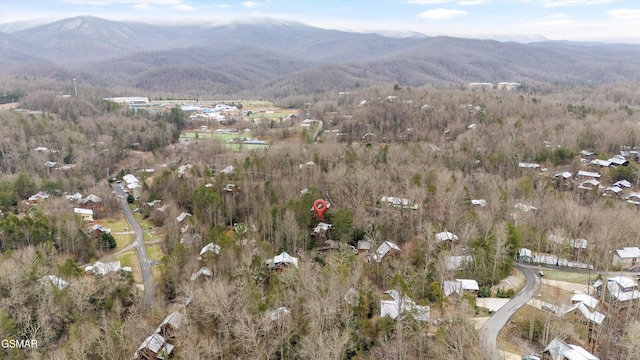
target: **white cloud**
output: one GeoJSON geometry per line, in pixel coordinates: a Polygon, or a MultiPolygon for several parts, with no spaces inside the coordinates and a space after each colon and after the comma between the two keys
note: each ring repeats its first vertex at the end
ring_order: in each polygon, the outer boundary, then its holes
{"type": "Polygon", "coordinates": [[[409,0],[408,2],[409,4],[426,5],[436,4],[443,3],[451,2],[453,0],[409,0]]]}
{"type": "Polygon", "coordinates": [[[173,9],[181,11],[191,12],[196,10],[196,7],[190,6],[192,5],[182,4],[178,4],[174,6],[172,6],[173,9]]]}
{"type": "Polygon", "coordinates": [[[243,7],[250,8],[254,8],[268,6],[265,4],[260,2],[250,1],[244,1],[242,4],[243,7]]]}
{"type": "Polygon", "coordinates": [[[615,0],[553,0],[545,2],[544,6],[547,7],[572,6],[581,5],[592,5],[610,3],[615,0]]]}
{"type": "Polygon", "coordinates": [[[455,16],[462,15],[466,15],[467,13],[466,11],[455,9],[438,8],[431,10],[425,11],[417,15],[418,17],[431,20],[447,19],[455,16]]]}
{"type": "Polygon", "coordinates": [[[558,20],[559,19],[566,19],[570,17],[570,16],[564,13],[555,13],[547,16],[548,19],[558,20]]]}
{"type": "Polygon", "coordinates": [[[227,8],[232,7],[228,4],[222,4],[218,5],[218,8],[227,8]]]}
{"type": "Polygon", "coordinates": [[[162,5],[166,5],[181,4],[185,0],[63,0],[64,2],[71,3],[87,4],[91,5],[104,6],[112,4],[134,4],[135,7],[141,8],[145,8],[145,4],[148,8],[152,4],[162,5]]]}
{"type": "Polygon", "coordinates": [[[487,1],[489,0],[462,0],[464,1],[459,1],[458,5],[465,6],[478,5],[489,2],[487,1]]]}
{"type": "Polygon", "coordinates": [[[612,18],[618,20],[640,20],[640,9],[616,9],[608,11],[608,15],[612,18]]]}
{"type": "Polygon", "coordinates": [[[151,5],[148,3],[139,3],[131,6],[133,8],[137,10],[147,10],[151,8],[151,5]]]}

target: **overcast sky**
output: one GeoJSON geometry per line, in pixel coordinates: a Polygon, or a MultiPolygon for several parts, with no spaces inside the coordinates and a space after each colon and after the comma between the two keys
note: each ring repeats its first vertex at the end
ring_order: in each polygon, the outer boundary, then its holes
{"type": "Polygon", "coordinates": [[[30,20],[55,20],[82,15],[90,15],[113,20],[130,20],[151,23],[201,23],[216,24],[243,19],[258,19],[266,17],[301,22],[321,28],[402,35],[411,32],[418,32],[429,36],[440,35],[467,37],[494,38],[504,40],[540,36],[553,40],[595,41],[640,43],[640,1],[636,0],[398,0],[274,0],[249,1],[185,0],[0,0],[0,23],[30,20]]]}

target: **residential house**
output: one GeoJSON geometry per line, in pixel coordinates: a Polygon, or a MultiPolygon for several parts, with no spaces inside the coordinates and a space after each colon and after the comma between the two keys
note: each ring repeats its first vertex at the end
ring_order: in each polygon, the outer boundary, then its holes
{"type": "Polygon", "coordinates": [[[517,261],[521,262],[530,263],[533,261],[533,254],[531,250],[526,248],[523,248],[519,249],[518,254],[517,261]]]}
{"type": "Polygon", "coordinates": [[[609,167],[611,164],[611,162],[607,160],[598,159],[594,159],[589,163],[592,165],[603,167],[609,167]]]}
{"type": "Polygon", "coordinates": [[[597,172],[590,172],[581,170],[579,171],[578,172],[577,177],[579,180],[583,180],[596,179],[600,178],[602,176],[597,172]]]}
{"type": "Polygon", "coordinates": [[[630,194],[625,198],[627,203],[633,204],[636,205],[640,205],[640,193],[636,193],[638,192],[630,194]]]}
{"type": "Polygon", "coordinates": [[[367,240],[359,240],[357,244],[357,252],[358,254],[362,254],[364,253],[368,254],[371,249],[371,241],[367,240]]]}
{"type": "Polygon", "coordinates": [[[155,331],[156,334],[160,334],[165,340],[169,340],[175,338],[175,333],[180,326],[183,318],[182,314],[176,312],[172,312],[174,313],[169,314],[158,327],[155,331]]]}
{"type": "Polygon", "coordinates": [[[105,233],[111,233],[111,229],[109,228],[107,228],[99,224],[93,224],[95,225],[91,226],[90,230],[92,233],[96,233],[100,234],[105,233]]]}
{"type": "Polygon", "coordinates": [[[333,227],[331,226],[333,225],[322,222],[320,222],[313,230],[313,234],[311,235],[316,235],[322,233],[324,233],[328,231],[333,227]]]}
{"type": "Polygon", "coordinates": [[[218,255],[221,249],[221,247],[220,246],[213,243],[208,243],[210,244],[205,245],[201,250],[198,257],[198,260],[202,260],[205,255],[209,253],[214,253],[212,254],[218,255]]]}
{"type": "Polygon", "coordinates": [[[396,207],[404,209],[408,209],[415,210],[419,209],[419,207],[416,203],[415,205],[412,200],[404,198],[400,198],[384,196],[380,199],[381,204],[387,204],[396,207]]]}
{"type": "Polygon", "coordinates": [[[627,166],[629,163],[629,161],[625,159],[625,157],[619,154],[607,160],[612,164],[610,165],[619,166],[627,166]]]}
{"type": "Polygon", "coordinates": [[[470,279],[457,279],[454,281],[444,281],[443,286],[443,292],[447,297],[453,294],[462,295],[466,293],[470,294],[474,297],[477,297],[479,289],[479,286],[476,280],[470,279]]]}
{"type": "Polygon", "coordinates": [[[38,281],[40,284],[49,283],[54,286],[60,290],[61,290],[69,286],[69,282],[56,276],[51,274],[52,275],[47,275],[39,279],[38,281]]]}
{"type": "Polygon", "coordinates": [[[587,190],[591,190],[596,189],[599,187],[600,183],[598,180],[594,179],[589,179],[580,183],[577,187],[578,189],[587,190]]]}
{"type": "Polygon", "coordinates": [[[387,254],[392,253],[392,254],[401,250],[397,245],[389,241],[384,241],[379,247],[376,251],[376,253],[372,255],[373,260],[377,262],[381,262],[382,260],[387,254]]]}
{"type": "Polygon", "coordinates": [[[384,292],[394,300],[381,300],[381,317],[388,316],[394,319],[396,319],[404,314],[408,313],[412,314],[415,319],[421,321],[429,321],[430,315],[430,307],[418,305],[410,298],[404,295],[400,295],[397,290],[389,290],[384,292]]]}
{"type": "Polygon", "coordinates": [[[176,216],[176,220],[181,223],[182,222],[184,221],[187,216],[192,216],[191,214],[184,212],[182,212],[177,218],[176,216]]]}
{"type": "Polygon", "coordinates": [[[628,277],[622,276],[616,276],[607,278],[606,287],[604,286],[602,276],[593,284],[597,297],[604,298],[606,304],[617,310],[625,310],[637,306],[640,299],[640,293],[638,290],[638,283],[634,280],[628,277]]]}
{"type": "Polygon", "coordinates": [[[626,270],[633,270],[637,269],[640,265],[640,247],[625,247],[624,248],[613,251],[613,261],[612,263],[614,267],[619,268],[626,270]]]}
{"type": "Polygon", "coordinates": [[[86,266],[84,270],[88,274],[95,274],[103,276],[111,272],[117,272],[121,269],[121,265],[120,261],[116,261],[112,262],[104,263],[98,261],[92,265],[86,266]]]}
{"type": "Polygon", "coordinates": [[[618,196],[622,191],[622,189],[616,186],[611,186],[604,189],[602,195],[605,196],[618,196]]]}
{"type": "Polygon", "coordinates": [[[39,203],[49,198],[49,194],[47,192],[43,191],[39,191],[39,192],[33,195],[32,195],[28,198],[28,202],[31,203],[39,203]]]}
{"type": "Polygon", "coordinates": [[[94,221],[93,216],[93,210],[89,209],[78,208],[74,208],[74,213],[79,215],[82,219],[88,222],[92,222],[94,221]]]}
{"type": "Polygon", "coordinates": [[[125,184],[127,191],[131,194],[137,199],[140,195],[140,191],[142,187],[142,186],[140,182],[135,176],[131,174],[128,174],[123,176],[123,180],[125,184]]]}
{"type": "Polygon", "coordinates": [[[202,276],[210,277],[213,275],[210,269],[206,267],[202,267],[200,270],[195,273],[192,274],[190,278],[191,281],[195,281],[196,280],[202,276]]]}
{"type": "Polygon", "coordinates": [[[268,264],[269,269],[276,270],[286,267],[292,264],[296,267],[298,266],[299,259],[292,256],[285,252],[282,252],[281,254],[274,256],[274,258],[266,260],[267,266],[268,264]]]}
{"type": "Polygon", "coordinates": [[[168,358],[174,349],[174,345],[167,342],[165,340],[160,334],[154,333],[145,339],[135,353],[132,359],[149,360],[163,360],[168,358]]]}
{"type": "Polygon", "coordinates": [[[102,198],[99,197],[93,194],[91,194],[86,197],[81,199],[78,201],[79,205],[81,208],[90,209],[94,211],[102,210],[104,207],[102,198]]]}
{"type": "Polygon", "coordinates": [[[77,192],[74,194],[70,195],[66,195],[65,198],[71,201],[79,202],[83,197],[81,193],[77,192]]]}
{"type": "Polygon", "coordinates": [[[599,302],[600,301],[587,294],[575,293],[572,297],[570,301],[571,301],[573,306],[579,303],[583,303],[587,306],[592,309],[595,309],[599,302]]]}
{"type": "Polygon", "coordinates": [[[447,241],[451,242],[459,240],[457,235],[454,234],[446,230],[443,232],[438,233],[434,236],[436,237],[436,241],[440,243],[443,242],[447,242],[447,241]]]}
{"type": "Polygon", "coordinates": [[[555,360],[599,360],[598,358],[580,346],[577,345],[567,344],[563,341],[555,337],[545,348],[543,352],[544,359],[555,360]]]}
{"type": "Polygon", "coordinates": [[[628,188],[632,187],[632,185],[629,181],[625,180],[620,180],[615,183],[612,185],[621,188],[628,188]]]}

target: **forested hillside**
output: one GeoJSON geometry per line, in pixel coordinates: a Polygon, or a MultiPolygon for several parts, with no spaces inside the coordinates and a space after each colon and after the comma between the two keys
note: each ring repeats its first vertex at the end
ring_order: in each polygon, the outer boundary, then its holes
{"type": "MultiPolygon", "coordinates": [[[[101,99],[113,90],[89,87],[77,96],[60,97],[56,92],[23,87],[20,108],[0,111],[0,251],[0,338],[38,339],[38,349],[0,349],[0,358],[130,358],[171,312],[180,313],[182,322],[165,335],[175,359],[247,358],[464,359],[489,358],[479,344],[474,318],[489,315],[473,295],[444,296],[444,282],[459,279],[476,279],[480,295],[508,296],[519,289],[497,284],[513,273],[513,264],[520,247],[594,266],[593,274],[612,269],[610,253],[621,247],[640,245],[635,227],[638,208],[625,198],[638,190],[638,161],[631,156],[627,166],[600,167],[581,160],[581,150],[593,151],[598,159],[607,159],[637,147],[640,98],[636,83],[629,82],[590,88],[540,92],[530,90],[464,90],[447,86],[374,85],[344,94],[323,93],[278,99],[287,109],[260,110],[246,100],[235,123],[220,125],[191,118],[176,105],[157,112],[131,108],[101,99]],[[139,264],[125,253],[134,247],[131,232],[119,209],[126,200],[142,225],[156,287],[151,311],[143,311],[139,264]],[[75,193],[98,195],[104,202],[94,209],[94,222],[88,223],[73,213],[81,203],[66,197],[75,193]],[[228,128],[269,143],[261,148],[232,147],[213,130],[228,128]],[[573,177],[564,182],[555,174],[599,171],[601,187],[583,191],[573,177]],[[100,276],[87,274],[84,265],[117,260],[134,269],[100,276]],[[414,308],[396,321],[380,313],[397,296],[414,308]],[[113,189],[125,185],[127,173],[140,179],[140,188],[122,200],[113,189]],[[316,198],[330,203],[321,220],[332,228],[315,230],[321,221],[311,209],[316,198]],[[578,252],[566,243],[551,241],[550,235],[571,239],[588,239],[590,246],[578,252]],[[264,115],[275,110],[295,115],[258,122],[246,112],[250,109],[264,115]],[[619,195],[603,196],[603,188],[625,179],[632,186],[619,195]],[[298,263],[273,267],[269,260],[285,251],[298,263]],[[306,118],[322,121],[323,129],[316,141],[311,137],[316,128],[301,126],[306,118]],[[112,226],[113,242],[89,228],[96,225],[112,226]],[[67,281],[64,287],[41,280],[50,274],[67,281]],[[387,241],[396,245],[400,251],[376,252],[387,241]],[[423,321],[422,306],[429,306],[429,321],[423,321]],[[29,199],[42,190],[49,198],[29,199]],[[521,167],[519,163],[536,163],[538,168],[521,167]],[[442,240],[444,231],[456,236],[442,240]]],[[[628,330],[637,325],[637,313],[626,316],[611,316],[599,327],[596,354],[605,359],[628,359],[638,346],[628,330]]],[[[548,325],[545,336],[573,337],[564,327],[548,325]]],[[[546,346],[538,332],[529,346],[539,351],[546,346]]],[[[522,328],[513,334],[524,342],[530,332],[522,328]]]]}

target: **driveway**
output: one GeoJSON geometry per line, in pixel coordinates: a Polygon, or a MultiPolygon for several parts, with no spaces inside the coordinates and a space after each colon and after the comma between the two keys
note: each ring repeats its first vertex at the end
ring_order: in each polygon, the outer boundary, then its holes
{"type": "Polygon", "coordinates": [[[498,351],[497,344],[497,339],[500,332],[517,310],[529,301],[539,289],[541,285],[541,281],[536,267],[529,267],[518,264],[513,265],[525,275],[525,283],[521,290],[509,301],[497,311],[485,322],[480,330],[480,341],[486,352],[490,355],[491,359],[504,359],[503,355],[498,351]]]}
{"type": "Polygon", "coordinates": [[[126,194],[122,189],[120,184],[112,184],[113,189],[121,200],[120,200],[124,216],[129,223],[135,235],[135,240],[132,246],[136,248],[138,256],[144,288],[144,295],[140,310],[141,312],[145,312],[151,308],[153,304],[155,295],[155,283],[151,269],[151,263],[148,258],[144,241],[144,234],[141,227],[135,218],[129,205],[126,200],[126,194]]]}

